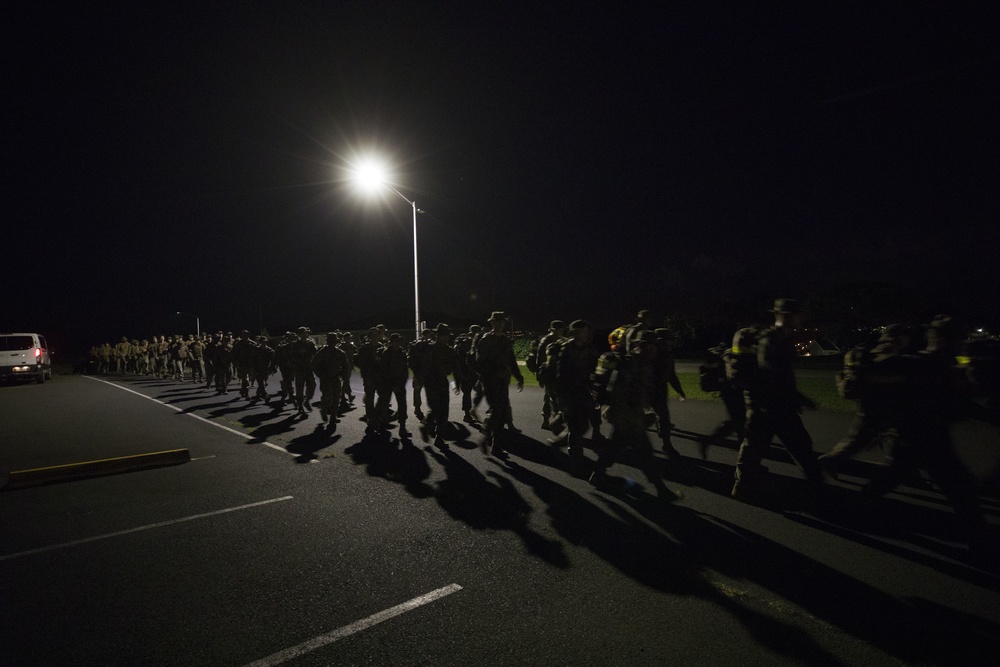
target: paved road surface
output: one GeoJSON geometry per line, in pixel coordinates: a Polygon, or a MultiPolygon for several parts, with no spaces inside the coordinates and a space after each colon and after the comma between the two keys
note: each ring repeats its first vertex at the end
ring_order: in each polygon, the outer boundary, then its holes
{"type": "MultiPolygon", "coordinates": [[[[619,480],[638,479],[631,491],[599,490],[561,471],[562,454],[549,447],[537,426],[538,390],[513,395],[516,420],[523,429],[507,462],[480,454],[477,431],[465,431],[444,451],[420,441],[365,439],[357,411],[347,414],[334,436],[318,430],[318,410],[303,418],[187,385],[145,378],[57,376],[51,384],[0,386],[0,469],[16,469],[181,447],[190,448],[193,461],[180,466],[0,493],[0,664],[301,665],[620,665],[818,665],[929,664],[1000,664],[1000,584],[996,570],[970,556],[939,493],[919,479],[893,493],[880,519],[860,524],[849,512],[869,464],[858,462],[817,506],[799,501],[799,476],[777,445],[769,462],[781,500],[760,508],[727,498],[736,443],[664,468],[667,484],[684,495],[677,503],[660,502],[628,462],[611,470],[619,480]]],[[[962,456],[987,487],[982,500],[995,526],[1000,508],[992,489],[1000,445],[992,430],[962,425],[962,456]]],[[[721,416],[721,405],[691,401],[672,405],[678,449],[693,457],[697,448],[685,435],[709,430],[721,416]]],[[[837,440],[851,416],[818,412],[805,417],[820,450],[837,440]]]]}

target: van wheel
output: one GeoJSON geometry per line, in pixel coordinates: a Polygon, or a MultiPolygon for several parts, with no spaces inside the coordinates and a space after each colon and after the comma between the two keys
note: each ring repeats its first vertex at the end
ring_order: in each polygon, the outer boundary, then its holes
{"type": "Polygon", "coordinates": [[[44,372],[36,376],[36,381],[38,384],[42,384],[46,381],[45,380],[44,372]]]}

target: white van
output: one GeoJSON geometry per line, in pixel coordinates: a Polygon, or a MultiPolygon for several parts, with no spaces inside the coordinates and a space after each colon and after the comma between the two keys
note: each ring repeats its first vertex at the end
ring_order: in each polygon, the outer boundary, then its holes
{"type": "Polygon", "coordinates": [[[32,377],[40,384],[52,377],[51,364],[48,346],[44,337],[36,333],[0,333],[0,379],[6,379],[20,377],[32,377]]]}

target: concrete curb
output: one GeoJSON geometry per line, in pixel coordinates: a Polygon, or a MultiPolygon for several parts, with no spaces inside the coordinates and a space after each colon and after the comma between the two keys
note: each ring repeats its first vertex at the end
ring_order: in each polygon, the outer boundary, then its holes
{"type": "Polygon", "coordinates": [[[172,450],[83,462],[40,468],[16,471],[10,471],[6,478],[6,484],[0,486],[1,490],[12,490],[86,478],[111,475],[127,472],[186,463],[191,460],[189,449],[172,450]]]}

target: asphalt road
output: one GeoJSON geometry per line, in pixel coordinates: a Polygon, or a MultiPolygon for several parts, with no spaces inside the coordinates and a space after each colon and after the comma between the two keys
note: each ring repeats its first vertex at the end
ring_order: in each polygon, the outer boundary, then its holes
{"type": "MultiPolygon", "coordinates": [[[[318,429],[318,410],[301,417],[179,383],[146,378],[58,376],[49,384],[0,386],[0,470],[15,470],[185,447],[193,460],[182,465],[0,493],[0,665],[426,665],[769,665],[1000,664],[1000,581],[997,565],[972,556],[958,537],[948,505],[931,485],[916,479],[890,496],[880,516],[861,523],[854,514],[857,487],[879,454],[870,451],[815,504],[802,499],[800,477],[778,445],[769,460],[778,499],[764,507],[741,504],[727,497],[736,445],[711,449],[705,462],[697,458],[692,434],[709,431],[722,416],[722,405],[695,401],[672,403],[676,446],[689,458],[662,466],[667,485],[683,495],[676,503],[662,502],[628,461],[610,470],[620,484],[602,490],[562,472],[562,454],[548,446],[538,423],[540,391],[512,393],[519,435],[506,461],[481,454],[478,433],[459,424],[447,450],[413,440],[365,438],[357,410],[347,414],[333,435],[318,429]]],[[[1000,441],[990,429],[965,423],[957,431],[961,455],[982,485],[981,499],[992,524],[1000,524],[1000,505],[994,492],[1000,441]]],[[[851,415],[815,412],[804,416],[819,450],[830,447],[845,430],[851,415]]],[[[453,396],[452,419],[460,416],[453,396]]]]}

